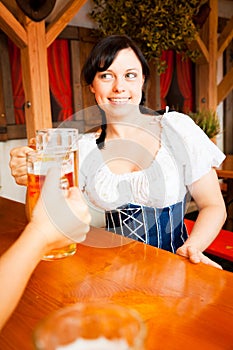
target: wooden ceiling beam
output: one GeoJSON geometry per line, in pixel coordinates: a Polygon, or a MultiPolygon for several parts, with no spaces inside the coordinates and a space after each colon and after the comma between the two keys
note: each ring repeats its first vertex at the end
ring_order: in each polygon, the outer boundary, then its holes
{"type": "Polygon", "coordinates": [[[51,44],[62,31],[69,23],[72,19],[86,2],[86,0],[70,0],[58,14],[54,20],[47,26],[46,31],[46,40],[47,46],[48,48],[51,44]]]}
{"type": "Polygon", "coordinates": [[[0,29],[2,29],[9,38],[21,49],[27,46],[28,42],[27,33],[23,26],[20,23],[12,14],[3,4],[4,3],[0,2],[0,29]]]}
{"type": "Polygon", "coordinates": [[[218,50],[217,57],[219,58],[230,43],[233,37],[233,15],[226,25],[223,31],[220,35],[218,39],[218,50]]]}

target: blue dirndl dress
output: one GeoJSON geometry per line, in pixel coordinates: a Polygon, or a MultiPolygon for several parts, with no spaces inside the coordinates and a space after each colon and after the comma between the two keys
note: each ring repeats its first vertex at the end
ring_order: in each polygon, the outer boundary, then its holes
{"type": "MultiPolygon", "coordinates": [[[[226,156],[219,149],[193,121],[189,116],[175,112],[170,112],[158,117],[157,123],[161,123],[160,148],[149,166],[141,170],[129,173],[119,174],[113,173],[105,162],[101,152],[97,147],[95,134],[84,135],[79,144],[80,165],[79,172],[79,184],[88,201],[93,208],[102,212],[105,217],[106,229],[113,232],[174,253],[186,240],[188,236],[184,221],[184,216],[187,208],[188,198],[190,198],[192,184],[210,171],[212,167],[218,167],[226,156]]],[[[134,143],[129,149],[136,151],[134,143]]]]}

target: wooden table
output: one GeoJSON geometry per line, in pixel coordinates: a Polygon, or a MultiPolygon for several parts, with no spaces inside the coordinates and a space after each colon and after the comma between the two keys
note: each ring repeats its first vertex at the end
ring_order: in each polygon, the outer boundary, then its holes
{"type": "Polygon", "coordinates": [[[233,155],[226,155],[226,157],[224,161],[219,168],[216,168],[216,170],[217,174],[220,179],[224,179],[227,184],[227,189],[226,202],[228,219],[225,225],[225,228],[231,231],[233,231],[233,202],[232,204],[233,198],[233,155]]]}
{"type": "MultiPolygon", "coordinates": [[[[89,234],[85,243],[78,245],[78,250],[75,256],[52,262],[42,261],[35,270],[30,280],[22,298],[13,314],[3,329],[0,338],[0,350],[32,350],[32,332],[36,324],[53,310],[75,303],[91,301],[109,303],[117,303],[126,307],[136,309],[141,315],[147,327],[148,331],[145,350],[168,349],[203,349],[214,350],[233,349],[233,274],[200,264],[196,265],[189,263],[186,259],[173,254],[135,241],[123,240],[121,237],[99,229],[93,229],[89,234]]],[[[12,201],[0,198],[0,215],[1,219],[0,244],[0,254],[4,251],[15,239],[22,230],[26,222],[24,214],[23,205],[12,201]]]]}

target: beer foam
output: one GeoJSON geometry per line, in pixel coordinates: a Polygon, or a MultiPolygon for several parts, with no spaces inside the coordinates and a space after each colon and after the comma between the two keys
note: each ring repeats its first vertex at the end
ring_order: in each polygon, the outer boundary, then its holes
{"type": "Polygon", "coordinates": [[[127,343],[124,339],[119,339],[109,340],[103,337],[98,337],[100,338],[92,339],[86,339],[80,338],[75,341],[74,342],[67,345],[57,347],[56,350],[128,350],[129,348],[128,344],[127,343]]]}

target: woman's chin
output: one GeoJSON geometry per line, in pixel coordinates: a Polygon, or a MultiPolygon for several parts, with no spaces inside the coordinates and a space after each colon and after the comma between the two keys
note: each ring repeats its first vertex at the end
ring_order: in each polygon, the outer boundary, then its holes
{"type": "Polygon", "coordinates": [[[113,117],[121,117],[128,116],[128,118],[130,114],[135,113],[138,111],[139,106],[137,105],[127,103],[123,104],[124,103],[120,104],[108,104],[100,107],[105,111],[105,112],[107,115],[111,115],[113,117]]]}

